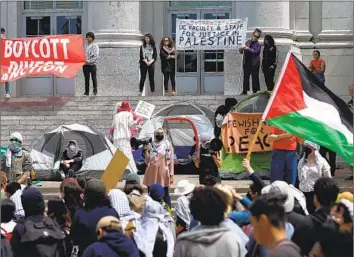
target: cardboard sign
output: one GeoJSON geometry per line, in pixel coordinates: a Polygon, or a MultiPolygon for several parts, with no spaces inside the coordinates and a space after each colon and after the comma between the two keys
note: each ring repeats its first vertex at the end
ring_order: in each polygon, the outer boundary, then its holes
{"type": "Polygon", "coordinates": [[[243,46],[246,40],[248,18],[244,18],[242,19],[221,19],[211,20],[213,19],[201,20],[177,19],[176,30],[176,44],[178,50],[204,50],[227,49],[237,49],[243,46]]]}
{"type": "Polygon", "coordinates": [[[152,104],[147,102],[143,101],[140,100],[135,110],[135,114],[142,117],[146,119],[150,119],[155,109],[155,105],[152,104]]]}
{"type": "Polygon", "coordinates": [[[84,43],[82,35],[52,35],[53,36],[19,38],[15,39],[8,39],[2,38],[0,46],[1,60],[1,83],[9,81],[13,81],[27,76],[48,75],[55,75],[59,77],[70,78],[74,77],[86,62],[84,43]]]}
{"type": "MultiPolygon", "coordinates": [[[[253,137],[256,132],[259,122],[263,122],[261,121],[262,113],[242,113],[234,112],[228,114],[225,118],[222,127],[222,139],[224,147],[227,153],[233,153],[246,154],[252,141],[253,137]]],[[[264,152],[272,150],[272,145],[268,138],[271,133],[271,127],[265,124],[263,124],[259,134],[252,152],[264,152]]]]}
{"type": "Polygon", "coordinates": [[[114,155],[103,174],[101,178],[101,180],[105,183],[107,188],[107,192],[116,187],[120,179],[124,173],[129,162],[129,158],[122,152],[117,148],[117,149],[114,155]]]}

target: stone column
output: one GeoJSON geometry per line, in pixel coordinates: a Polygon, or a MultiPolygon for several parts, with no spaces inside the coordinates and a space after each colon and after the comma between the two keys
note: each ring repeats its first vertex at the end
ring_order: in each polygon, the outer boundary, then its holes
{"type": "MultiPolygon", "coordinates": [[[[110,1],[97,1],[95,2],[89,2],[89,10],[88,19],[94,19],[90,22],[89,30],[95,33],[96,41],[100,48],[99,60],[97,65],[98,91],[98,96],[131,96],[138,95],[139,91],[139,48],[141,44],[142,36],[140,32],[140,2],[136,1],[132,2],[110,1]]],[[[81,95],[84,91],[84,81],[82,73],[77,75],[76,84],[76,95],[81,95]]]]}

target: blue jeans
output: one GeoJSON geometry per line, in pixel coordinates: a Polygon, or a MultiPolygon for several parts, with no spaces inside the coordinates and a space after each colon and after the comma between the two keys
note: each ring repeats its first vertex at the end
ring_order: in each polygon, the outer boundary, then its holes
{"type": "Polygon", "coordinates": [[[275,149],[272,154],[271,167],[270,178],[270,182],[273,182],[278,180],[287,182],[289,184],[293,184],[294,186],[296,182],[297,172],[297,155],[296,151],[277,150],[275,149]]]}
{"type": "Polygon", "coordinates": [[[9,82],[5,82],[5,90],[6,94],[10,94],[11,90],[10,89],[10,83],[9,82]]]}
{"type": "Polygon", "coordinates": [[[314,74],[317,79],[324,84],[325,84],[325,78],[323,74],[314,74]]]}

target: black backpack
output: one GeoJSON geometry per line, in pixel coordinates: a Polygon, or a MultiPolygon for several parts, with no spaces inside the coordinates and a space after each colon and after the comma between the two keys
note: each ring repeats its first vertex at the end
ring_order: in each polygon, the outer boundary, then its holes
{"type": "Polygon", "coordinates": [[[58,224],[53,220],[45,216],[42,221],[38,222],[34,222],[29,220],[24,220],[25,232],[21,238],[21,243],[32,247],[30,247],[33,252],[34,256],[32,257],[61,257],[65,256],[65,245],[64,238],[65,240],[65,235],[58,224]]]}

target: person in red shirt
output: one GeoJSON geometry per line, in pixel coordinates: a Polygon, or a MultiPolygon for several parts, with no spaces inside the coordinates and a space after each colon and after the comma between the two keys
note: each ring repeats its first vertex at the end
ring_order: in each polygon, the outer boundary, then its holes
{"type": "Polygon", "coordinates": [[[296,150],[297,146],[297,138],[279,129],[272,127],[270,138],[273,143],[273,150],[271,164],[270,181],[271,183],[278,180],[288,182],[286,183],[295,185],[296,181],[297,173],[297,154],[296,150]]]}

